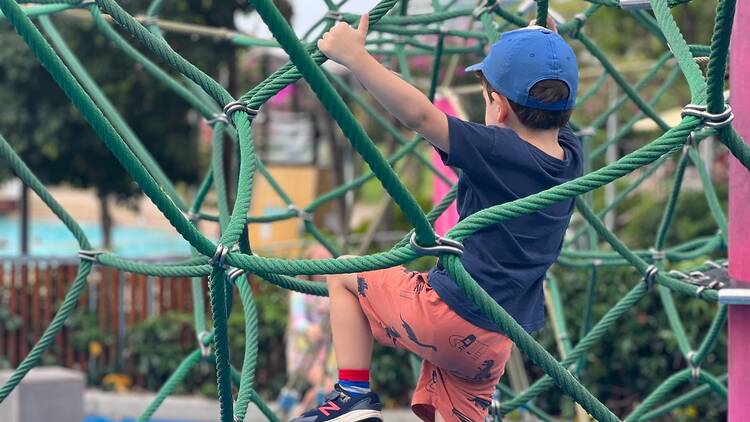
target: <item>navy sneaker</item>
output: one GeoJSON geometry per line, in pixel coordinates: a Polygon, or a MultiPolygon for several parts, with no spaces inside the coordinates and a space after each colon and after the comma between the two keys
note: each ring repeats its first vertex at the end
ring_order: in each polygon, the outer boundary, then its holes
{"type": "Polygon", "coordinates": [[[378,395],[372,392],[356,397],[349,396],[337,383],[334,390],[325,397],[325,402],[318,407],[309,411],[289,422],[344,422],[375,421],[382,422],[381,405],[378,395]]]}

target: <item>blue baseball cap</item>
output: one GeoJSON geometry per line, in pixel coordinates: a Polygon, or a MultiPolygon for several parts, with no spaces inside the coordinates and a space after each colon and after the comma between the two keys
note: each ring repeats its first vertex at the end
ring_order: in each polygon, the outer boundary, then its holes
{"type": "Polygon", "coordinates": [[[569,110],[574,107],[578,84],[578,68],[574,52],[561,36],[548,29],[539,27],[529,27],[503,33],[500,40],[494,43],[489,53],[482,62],[468,67],[466,71],[481,71],[485,78],[494,89],[515,103],[526,107],[551,111],[569,110]],[[537,82],[550,79],[563,81],[569,87],[569,98],[551,103],[541,102],[530,96],[529,92],[537,82]]]}

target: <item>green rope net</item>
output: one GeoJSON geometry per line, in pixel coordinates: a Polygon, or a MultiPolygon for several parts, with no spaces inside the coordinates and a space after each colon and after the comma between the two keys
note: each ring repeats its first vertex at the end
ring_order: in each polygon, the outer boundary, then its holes
{"type": "MultiPolygon", "coordinates": [[[[251,401],[271,420],[278,420],[253,388],[258,342],[258,320],[247,273],[284,288],[316,295],[327,295],[325,287],[294,276],[358,272],[405,264],[421,256],[410,245],[408,236],[384,252],[350,259],[292,260],[253,255],[247,235],[248,224],[300,218],[308,232],[336,255],[340,253],[308,217],[322,205],[377,178],[410,223],[417,242],[425,247],[435,245],[436,235],[431,225],[455,198],[455,188],[426,215],[391,166],[410,155],[434,170],[416,147],[420,138],[408,139],[338,79],[319,68],[326,58],[314,48],[314,29],[320,35],[339,20],[355,22],[359,16],[337,11],[345,1],[324,0],[330,10],[300,42],[271,0],[251,1],[273,34],[275,42],[229,33],[224,39],[239,46],[282,47],[292,60],[237,100],[219,84],[173,50],[163,37],[157,16],[163,1],[154,0],[143,17],[133,18],[113,0],[29,0],[30,7],[21,7],[16,0],[0,0],[2,13],[117,159],[193,250],[193,258],[180,262],[142,263],[94,250],[76,221],[61,207],[0,135],[0,156],[67,226],[80,245],[78,274],[49,327],[0,391],[1,403],[39,360],[76,306],[93,264],[154,276],[193,277],[197,347],[169,378],[139,420],[147,420],[194,366],[204,358],[216,365],[221,422],[244,420],[251,401]],[[65,43],[48,16],[73,8],[86,8],[98,29],[116,46],[210,121],[213,129],[212,163],[190,206],[178,192],[65,43]],[[327,192],[300,210],[256,157],[251,121],[268,98],[303,77],[371,170],[350,183],[327,192]],[[359,104],[402,145],[391,157],[384,158],[343,101],[339,91],[359,104]],[[244,307],[246,339],[243,365],[239,371],[229,364],[227,317],[235,287],[244,307]],[[288,211],[265,217],[248,217],[255,172],[265,178],[289,207],[288,211]],[[232,136],[239,148],[240,161],[235,200],[230,208],[222,160],[224,135],[232,136]],[[180,75],[176,79],[130,45],[103,16],[103,12],[180,75]],[[217,245],[195,229],[200,219],[220,222],[222,235],[217,245]],[[206,324],[200,278],[209,276],[212,329],[206,324]],[[201,213],[203,200],[212,187],[218,199],[218,216],[201,213]]],[[[505,402],[493,404],[498,416],[522,407],[546,421],[552,418],[530,402],[555,384],[597,420],[614,421],[620,419],[587,390],[576,377],[582,366],[576,364],[617,320],[653,288],[657,289],[680,349],[689,364],[650,393],[625,420],[646,420],[655,418],[711,391],[726,399],[725,377],[697,370],[714,345],[727,317],[726,307],[720,306],[707,333],[695,348],[691,344],[674,305],[672,293],[716,303],[717,290],[696,285],[691,275],[665,269],[666,264],[688,260],[725,250],[727,221],[696,147],[707,136],[715,135],[746,167],[750,167],[750,150],[721,116],[726,109],[723,92],[735,0],[719,0],[711,46],[686,44],[669,10],[684,1],[651,0],[653,14],[636,10],[629,15],[664,44],[667,51],[633,87],[582,30],[587,20],[603,7],[620,7],[616,0],[592,0],[584,12],[558,27],[560,33],[578,43],[600,63],[605,73],[579,101],[579,105],[594,97],[606,78],[612,78],[625,95],[592,122],[581,136],[587,144],[611,115],[630,101],[641,110],[618,133],[587,153],[590,164],[604,153],[606,148],[624,138],[642,116],[650,118],[662,129],[662,135],[621,159],[547,191],[480,211],[457,224],[445,237],[459,242],[484,227],[545,208],[555,202],[577,196],[577,208],[586,225],[567,244],[557,264],[564,267],[631,266],[644,277],[574,344],[563,341],[565,357],[559,361],[543,348],[476,284],[456,255],[442,254],[446,269],[467,295],[514,341],[521,351],[547,374],[518,395],[504,390],[505,402]],[[630,250],[600,221],[672,155],[681,151],[673,186],[652,251],[630,250]],[[686,166],[691,161],[699,170],[712,216],[721,230],[716,234],[664,249],[686,166]],[[681,74],[688,83],[694,111],[672,128],[652,108],[681,74]],[[645,172],[602,209],[594,213],[588,193],[643,167],[645,172]],[[649,102],[638,93],[674,57],[677,65],[649,102]],[[689,392],[664,403],[673,390],[691,380],[700,384],[689,392]],[[598,238],[610,243],[613,252],[597,251],[598,238]],[[592,239],[587,250],[574,241],[583,235],[592,239]],[[707,77],[696,63],[707,63],[707,77]]],[[[483,1],[477,9],[459,8],[434,1],[432,14],[407,15],[407,0],[381,0],[370,12],[371,39],[367,43],[372,52],[395,56],[404,77],[409,78],[408,57],[419,55],[435,56],[430,95],[434,96],[442,56],[480,52],[504,30],[527,25],[529,20],[491,1],[483,1]],[[479,22],[478,30],[443,29],[441,22],[471,16],[479,22]],[[463,46],[444,45],[445,36],[473,40],[463,46]],[[419,42],[416,35],[437,34],[435,46],[419,42]]],[[[548,279],[557,320],[565,321],[555,279],[548,279]]],[[[537,1],[537,22],[546,22],[548,0],[537,1]]],[[[709,265],[694,269],[699,274],[709,269],[709,265]]]]}

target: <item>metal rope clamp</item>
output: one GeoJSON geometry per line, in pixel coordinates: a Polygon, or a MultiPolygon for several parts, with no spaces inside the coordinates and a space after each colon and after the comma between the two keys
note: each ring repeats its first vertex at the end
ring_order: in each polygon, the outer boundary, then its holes
{"type": "Polygon", "coordinates": [[[331,20],[337,21],[341,21],[343,20],[343,16],[341,12],[333,10],[328,10],[330,11],[327,11],[324,17],[331,20]]]}
{"type": "Polygon", "coordinates": [[[666,255],[665,251],[660,250],[656,250],[658,249],[652,247],[652,248],[648,249],[651,254],[652,261],[655,262],[661,261],[665,259],[666,255]]]}
{"type": "Polygon", "coordinates": [[[594,136],[596,133],[596,128],[592,127],[587,127],[581,129],[574,134],[579,137],[588,136],[594,136]]]}
{"type": "Polygon", "coordinates": [[[79,258],[82,260],[90,261],[95,263],[98,262],[97,257],[97,256],[102,254],[106,252],[105,251],[97,250],[79,250],[78,253],[79,258]]]}
{"type": "Polygon", "coordinates": [[[682,152],[683,155],[687,155],[689,152],[690,148],[694,148],[698,147],[698,142],[695,131],[691,131],[689,135],[687,136],[685,144],[683,145],[682,152]]]}
{"type": "Polygon", "coordinates": [[[245,274],[245,270],[241,268],[239,268],[229,267],[231,268],[227,273],[227,277],[230,284],[235,285],[236,285],[236,279],[245,274]]]}
{"type": "Polygon", "coordinates": [[[701,369],[700,365],[696,365],[693,360],[696,355],[696,351],[692,350],[686,356],[687,363],[691,370],[691,381],[695,382],[699,380],[700,376],[701,369]]]}
{"type": "Polygon", "coordinates": [[[578,34],[582,29],[586,23],[588,18],[588,16],[584,13],[578,13],[573,17],[573,21],[577,22],[575,29],[572,31],[571,36],[574,36],[578,34]]]}
{"type": "Polygon", "coordinates": [[[197,334],[197,338],[199,345],[201,356],[205,358],[209,356],[211,351],[211,346],[206,344],[205,345],[204,338],[211,333],[207,332],[209,331],[201,331],[201,332],[197,334]]]}
{"type": "Polygon", "coordinates": [[[224,268],[225,270],[229,268],[225,261],[227,256],[230,251],[230,248],[222,244],[219,244],[214,255],[211,259],[210,262],[213,266],[218,267],[224,268]]]}
{"type": "Polygon", "coordinates": [[[649,291],[650,290],[652,289],[655,281],[656,276],[659,270],[658,269],[655,265],[651,265],[646,268],[646,270],[644,276],[644,280],[649,291]]]}
{"type": "Polygon", "coordinates": [[[222,113],[223,117],[226,117],[226,120],[233,124],[231,117],[232,114],[237,111],[242,111],[248,115],[251,120],[255,118],[258,114],[259,110],[250,108],[245,101],[236,100],[228,103],[224,107],[222,113]]]}
{"type": "Polygon", "coordinates": [[[84,9],[88,7],[89,6],[96,5],[96,1],[94,0],[83,0],[81,1],[75,5],[75,8],[82,9],[84,9]]]}
{"type": "Polygon", "coordinates": [[[291,211],[295,213],[297,217],[301,219],[306,222],[311,222],[313,217],[312,214],[300,208],[294,204],[289,204],[287,208],[291,211]]]}
{"type": "Polygon", "coordinates": [[[496,0],[483,0],[474,10],[471,15],[476,19],[480,18],[484,13],[489,13],[494,11],[499,5],[496,0]]]}
{"type": "Polygon", "coordinates": [[[155,17],[151,16],[142,16],[137,18],[137,19],[144,27],[157,25],[159,20],[155,17]]]}
{"type": "Polygon", "coordinates": [[[720,128],[729,124],[733,121],[734,117],[731,106],[729,104],[725,104],[725,109],[720,113],[715,114],[707,112],[707,106],[703,105],[687,104],[683,109],[681,113],[681,117],[691,116],[700,118],[702,121],[704,126],[714,128],[720,128]]]}
{"type": "Polygon", "coordinates": [[[419,245],[416,240],[416,232],[413,232],[410,238],[410,242],[412,249],[416,251],[418,254],[428,256],[436,256],[445,253],[454,254],[452,255],[462,256],[464,247],[462,243],[454,240],[438,236],[435,237],[436,245],[434,246],[427,247],[419,245]]]}
{"type": "Polygon", "coordinates": [[[233,124],[232,123],[227,116],[223,113],[215,113],[211,119],[206,121],[210,126],[214,126],[216,124],[220,122],[223,123],[228,126],[233,124]]]}
{"type": "Polygon", "coordinates": [[[186,211],[188,212],[183,212],[184,217],[194,225],[199,222],[200,219],[200,215],[191,211],[186,211]]]}

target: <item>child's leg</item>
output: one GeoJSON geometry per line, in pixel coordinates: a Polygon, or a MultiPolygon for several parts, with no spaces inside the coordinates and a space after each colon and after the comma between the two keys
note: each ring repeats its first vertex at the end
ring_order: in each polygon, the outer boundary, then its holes
{"type": "Polygon", "coordinates": [[[329,291],[330,305],[330,320],[333,337],[333,342],[337,363],[339,369],[369,369],[373,345],[373,338],[368,320],[363,312],[357,296],[357,278],[355,274],[327,275],[327,283],[329,291]]]}

